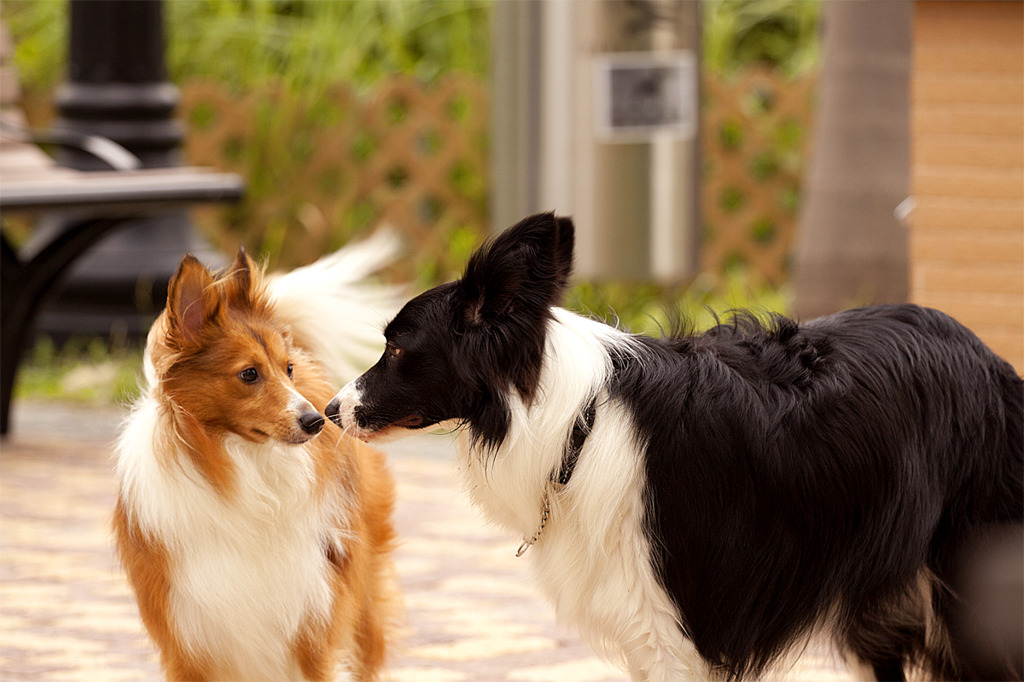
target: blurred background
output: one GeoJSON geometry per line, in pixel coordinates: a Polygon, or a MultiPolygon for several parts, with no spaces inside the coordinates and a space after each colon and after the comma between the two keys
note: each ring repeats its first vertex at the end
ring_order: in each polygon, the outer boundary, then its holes
{"type": "MultiPolygon", "coordinates": [[[[249,183],[241,204],[190,211],[190,228],[216,259],[242,245],[275,268],[294,268],[388,224],[402,236],[407,250],[388,276],[417,290],[457,277],[472,250],[486,237],[534,211],[551,210],[575,216],[578,234],[577,276],[567,304],[640,332],[658,333],[675,310],[703,325],[733,307],[778,311],[805,319],[855,305],[909,300],[944,309],[972,328],[1000,354],[1024,370],[1024,3],[905,0],[602,0],[594,3],[563,0],[182,0],[150,4],[158,14],[162,62],[154,78],[173,84],[173,119],[181,134],[170,161],[237,172],[249,183]]],[[[138,360],[131,328],[143,328],[163,304],[159,280],[151,295],[132,298],[134,310],[96,315],[76,330],[62,329],[59,299],[19,375],[18,395],[78,396],[88,400],[124,400],[132,395],[138,360]],[[135,326],[111,320],[128,315],[135,326]]],[[[86,36],[69,62],[73,6],[105,3],[51,0],[2,0],[0,16],[14,46],[5,62],[17,74],[18,104],[32,128],[45,130],[61,117],[61,90],[81,76],[75,61],[103,62],[103,46],[139,38],[129,19],[108,14],[108,34],[86,36]]],[[[15,245],[30,243],[37,223],[4,217],[4,232],[15,245]]],[[[88,290],[89,258],[75,267],[66,289],[88,290]]]]}
{"type": "MultiPolygon", "coordinates": [[[[1024,373],[1024,0],[0,0],[0,185],[12,181],[9,119],[34,132],[16,141],[55,140],[55,131],[103,135],[124,146],[148,168],[211,167],[245,179],[244,199],[120,224],[76,261],[37,318],[15,385],[27,442],[4,441],[3,588],[16,636],[0,660],[37,680],[45,669],[66,679],[96,679],[95,670],[125,655],[124,680],[153,676],[157,667],[107,543],[110,479],[108,446],[123,410],[138,392],[141,336],[164,304],[167,280],[186,249],[213,265],[226,263],[240,245],[275,269],[294,268],[386,226],[400,235],[406,249],[382,277],[415,292],[458,276],[480,242],[534,211],[573,215],[577,230],[576,272],[566,305],[641,333],[658,334],[680,315],[702,329],[737,307],[809,318],[861,304],[910,301],[949,312],[1024,373]]],[[[402,679],[468,679],[445,670],[467,651],[478,653],[493,680],[508,667],[509,642],[538,649],[523,667],[577,658],[588,672],[514,679],[615,679],[543,619],[549,610],[510,590],[507,538],[472,527],[450,479],[450,445],[393,459],[399,471],[402,533],[422,540],[402,556],[419,654],[403,660],[402,679]],[[451,608],[493,618],[489,626],[467,619],[450,646],[436,636],[454,621],[451,608]],[[486,582],[503,608],[462,608],[460,598],[486,582]],[[507,637],[510,612],[527,631],[544,637],[507,637]],[[494,559],[468,561],[483,545],[494,559]],[[408,676],[429,666],[440,675],[408,676]]],[[[964,586],[987,618],[961,625],[980,634],[979,655],[996,641],[1020,660],[1020,533],[980,557],[964,586]]],[[[3,429],[13,365],[12,300],[24,314],[21,264],[69,226],[58,214],[20,215],[0,204],[3,233],[3,429]]],[[[61,165],[89,174],[96,161],[64,145],[41,145],[61,165]]],[[[815,659],[799,679],[846,679],[834,664],[815,659]]]]}

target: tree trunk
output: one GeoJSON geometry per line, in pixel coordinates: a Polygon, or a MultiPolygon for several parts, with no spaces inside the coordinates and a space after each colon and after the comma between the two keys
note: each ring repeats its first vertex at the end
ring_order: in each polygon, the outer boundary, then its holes
{"type": "Polygon", "coordinates": [[[856,305],[906,301],[908,288],[906,226],[893,213],[909,193],[909,81],[911,61],[913,4],[908,0],[826,0],[823,9],[824,52],[814,144],[800,217],[794,267],[795,296],[794,314],[803,320],[856,305]]]}

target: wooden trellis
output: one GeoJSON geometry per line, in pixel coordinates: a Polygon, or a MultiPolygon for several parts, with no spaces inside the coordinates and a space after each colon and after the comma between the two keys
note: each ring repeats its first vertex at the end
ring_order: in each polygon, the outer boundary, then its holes
{"type": "Polygon", "coordinates": [[[754,277],[777,286],[787,279],[790,250],[794,240],[803,164],[812,120],[815,78],[807,76],[790,80],[769,69],[750,69],[731,79],[708,75],[704,80],[704,103],[701,140],[705,163],[701,185],[704,237],[702,241],[701,265],[704,271],[720,272],[734,265],[744,265],[754,277]]]}
{"type": "MultiPolygon", "coordinates": [[[[400,232],[411,246],[413,268],[456,272],[464,263],[453,262],[451,240],[472,241],[483,232],[486,221],[486,161],[487,99],[484,85],[475,79],[451,76],[429,87],[407,78],[395,78],[382,83],[366,96],[338,86],[314,101],[288,96],[280,85],[234,96],[218,84],[194,82],[183,88],[181,110],[189,129],[186,152],[190,162],[237,170],[249,178],[251,190],[247,203],[228,219],[236,224],[235,238],[270,254],[275,265],[290,266],[309,261],[355,236],[385,224],[400,232]]],[[[434,272],[408,272],[430,280],[434,272]]]]}
{"type": "MultiPolygon", "coordinates": [[[[488,84],[469,76],[451,75],[431,86],[403,76],[384,81],[365,94],[339,85],[316,99],[288,94],[282,86],[265,86],[236,96],[215,82],[190,82],[184,86],[180,110],[188,128],[187,155],[191,163],[239,171],[250,180],[251,192],[244,206],[214,217],[229,228],[212,230],[230,250],[238,241],[270,254],[273,264],[286,267],[304,263],[383,223],[404,234],[414,255],[404,275],[427,283],[459,273],[470,249],[487,231],[488,84]]],[[[777,286],[785,281],[795,231],[800,185],[813,111],[814,77],[788,78],[767,69],[750,69],[729,80],[711,73],[704,76],[701,195],[703,215],[702,270],[719,273],[733,265],[743,264],[755,279],[777,286]]]]}

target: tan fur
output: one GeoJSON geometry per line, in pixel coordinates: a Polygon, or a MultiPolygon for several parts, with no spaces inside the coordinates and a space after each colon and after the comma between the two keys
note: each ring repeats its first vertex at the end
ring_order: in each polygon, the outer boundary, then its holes
{"type": "MultiPolygon", "coordinates": [[[[268,299],[262,274],[241,251],[232,268],[218,278],[190,256],[183,260],[169,287],[167,308],[154,324],[146,347],[152,369],[152,394],[159,401],[159,423],[152,448],[159,467],[193,466],[207,486],[227,502],[239,493],[237,471],[222,443],[231,434],[251,442],[299,443],[304,436],[282,407],[297,390],[321,414],[334,392],[317,360],[293,344],[291,331],[279,321],[268,299]],[[250,366],[257,368],[261,381],[251,385],[239,380],[239,372],[250,366]]],[[[342,659],[358,680],[375,680],[385,662],[397,602],[390,557],[395,537],[391,522],[395,488],[382,454],[354,441],[328,421],[321,433],[303,444],[315,471],[315,497],[323,505],[345,507],[349,526],[323,529],[330,541],[325,551],[334,603],[324,606],[330,621],[309,614],[288,647],[301,674],[311,680],[329,680],[342,659]]],[[[211,679],[224,674],[225,666],[215,652],[200,656],[181,644],[170,604],[175,585],[176,550],[142,530],[133,513],[132,488],[122,485],[113,521],[117,549],[137,599],[142,620],[159,649],[168,679],[211,679]]],[[[238,622],[238,630],[244,631],[248,623],[238,622]]]]}
{"type": "Polygon", "coordinates": [[[181,646],[168,619],[168,603],[172,570],[166,551],[151,538],[145,537],[125,512],[122,501],[118,500],[115,509],[113,525],[119,555],[135,594],[143,623],[161,651],[161,661],[167,673],[168,679],[201,679],[206,663],[193,659],[181,646]]]}

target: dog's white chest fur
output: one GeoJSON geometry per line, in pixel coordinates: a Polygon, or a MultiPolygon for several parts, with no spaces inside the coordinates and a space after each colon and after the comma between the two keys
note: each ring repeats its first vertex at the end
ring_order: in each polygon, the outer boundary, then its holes
{"type": "Polygon", "coordinates": [[[527,539],[535,533],[540,522],[545,491],[549,492],[550,517],[538,542],[528,551],[541,590],[554,606],[559,619],[577,628],[588,644],[626,667],[636,680],[708,680],[710,671],[680,628],[675,607],[655,576],[649,544],[643,529],[643,491],[645,480],[641,445],[626,409],[598,391],[598,410],[594,428],[585,443],[571,478],[563,489],[550,481],[560,464],[577,412],[603,384],[610,365],[604,343],[623,343],[614,330],[556,309],[556,321],[549,325],[538,399],[529,408],[516,398],[511,401],[512,426],[497,454],[474,451],[466,434],[459,436],[460,469],[472,501],[493,521],[527,539]]]}
{"type": "Polygon", "coordinates": [[[236,438],[227,444],[238,474],[236,493],[229,501],[214,492],[197,471],[185,460],[181,466],[158,462],[152,450],[158,408],[153,400],[141,405],[119,445],[119,470],[124,485],[133,487],[131,512],[143,531],[150,533],[167,548],[171,573],[170,619],[183,645],[197,652],[216,651],[218,660],[227,660],[234,669],[218,671],[224,677],[243,679],[302,679],[289,648],[301,626],[311,618],[326,619],[333,601],[329,566],[323,547],[338,510],[324,508],[313,493],[313,466],[302,446],[256,446],[236,438]]]}
{"type": "Polygon", "coordinates": [[[212,529],[196,529],[196,552],[186,555],[176,572],[172,609],[183,639],[195,648],[209,647],[233,658],[236,669],[243,678],[301,679],[301,675],[287,663],[292,657],[285,645],[293,641],[303,622],[312,614],[319,618],[326,618],[326,607],[332,602],[326,561],[308,519],[299,518],[295,528],[285,528],[282,523],[267,528],[263,539],[254,535],[226,542],[212,529]]]}

